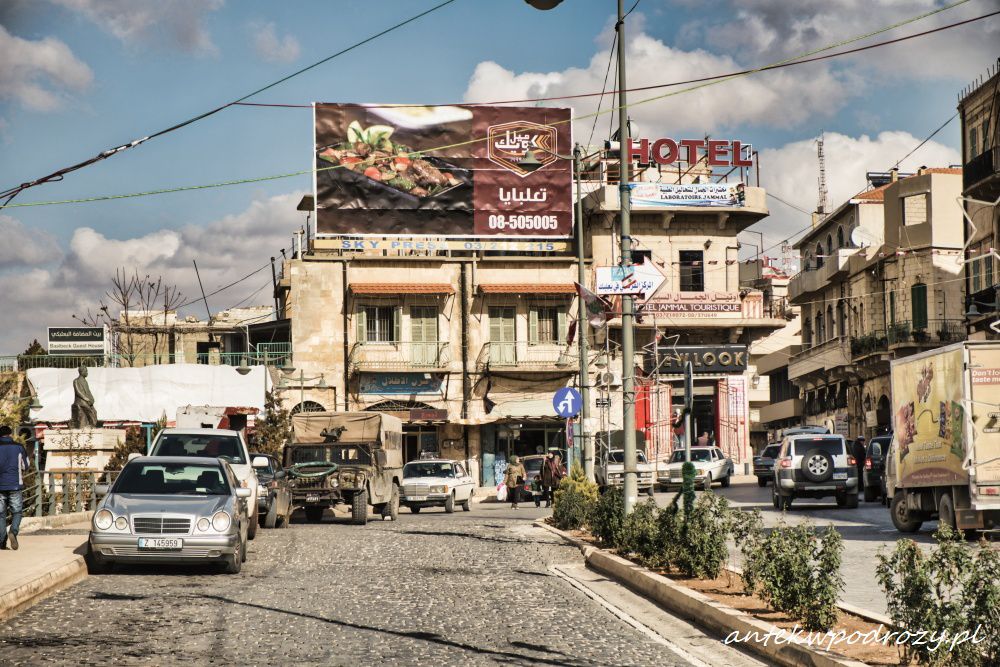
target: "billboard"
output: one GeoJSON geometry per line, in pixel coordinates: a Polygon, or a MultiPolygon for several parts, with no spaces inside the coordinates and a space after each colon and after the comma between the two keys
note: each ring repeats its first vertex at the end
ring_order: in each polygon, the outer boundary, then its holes
{"type": "Polygon", "coordinates": [[[630,184],[630,201],[633,206],[665,208],[672,207],[742,207],[745,200],[745,185],[741,183],[726,183],[702,183],[680,184],[654,183],[638,183],[630,184]]]}
{"type": "Polygon", "coordinates": [[[101,327],[48,327],[48,352],[52,355],[102,355],[106,353],[105,338],[105,330],[101,327]]]}
{"type": "Polygon", "coordinates": [[[557,238],[570,236],[573,228],[572,161],[553,154],[569,155],[572,149],[570,109],[479,106],[411,106],[314,103],[316,237],[374,237],[557,238]]]}

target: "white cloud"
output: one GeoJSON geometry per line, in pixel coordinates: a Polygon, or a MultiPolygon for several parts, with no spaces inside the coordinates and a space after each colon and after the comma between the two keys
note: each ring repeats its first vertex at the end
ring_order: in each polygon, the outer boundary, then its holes
{"type": "Polygon", "coordinates": [[[75,11],[124,42],[130,44],[152,41],[175,47],[187,52],[213,54],[217,51],[205,23],[207,14],[221,8],[225,0],[50,0],[75,11]]]}
{"type": "MultiPolygon", "coordinates": [[[[690,86],[630,93],[630,114],[642,133],[665,132],[673,135],[686,130],[708,132],[735,125],[753,124],[784,127],[797,125],[807,120],[831,116],[845,103],[850,81],[847,77],[836,75],[823,64],[808,69],[790,69],[744,77],[690,92],[643,104],[638,102],[690,86]]],[[[598,91],[602,90],[609,54],[606,48],[595,53],[586,68],[570,68],[559,72],[515,73],[494,62],[481,62],[475,69],[464,95],[467,101],[488,101],[556,96],[598,91]]],[[[684,51],[643,33],[633,33],[627,44],[628,86],[632,88],[715,75],[744,68],[730,56],[714,54],[701,49],[684,51]]],[[[565,104],[573,105],[577,118],[597,111],[598,97],[567,100],[565,104]]],[[[586,142],[594,119],[582,119],[574,128],[578,139],[586,142]]],[[[598,120],[598,128],[607,128],[607,115],[598,120]]],[[[611,98],[605,98],[603,109],[609,109],[611,98]]],[[[597,132],[594,140],[602,139],[602,132],[597,132]]],[[[608,89],[616,87],[614,81],[609,81],[608,89]]]]}
{"type": "Polygon", "coordinates": [[[12,35],[0,24],[0,98],[14,101],[29,109],[47,112],[60,106],[66,90],[81,91],[90,86],[94,77],[90,68],[76,57],[65,43],[52,37],[32,41],[12,35]]]}
{"type": "Polygon", "coordinates": [[[0,213],[0,239],[4,239],[0,246],[0,266],[9,267],[20,267],[35,266],[59,260],[63,256],[54,238],[46,232],[30,229],[14,218],[0,213]]]}
{"type": "MultiPolygon", "coordinates": [[[[837,133],[825,133],[824,143],[829,210],[833,210],[866,187],[866,172],[871,171],[886,171],[919,144],[921,139],[903,131],[884,131],[873,137],[868,135],[853,137],[837,133]]],[[[761,171],[761,186],[771,193],[807,211],[816,210],[818,198],[818,166],[815,138],[791,142],[779,148],[761,150],[759,156],[761,171]]],[[[754,227],[755,231],[763,232],[765,248],[810,225],[810,217],[769,197],[770,216],[754,227]]],[[[912,172],[921,166],[944,167],[960,162],[959,151],[931,140],[900,165],[901,171],[912,172]]],[[[770,254],[775,257],[780,249],[772,249],[770,254]]],[[[747,237],[753,243],[754,234],[747,237]]]]}
{"type": "MultiPolygon", "coordinates": [[[[116,268],[139,269],[140,273],[163,277],[166,283],[176,285],[188,300],[201,295],[191,261],[197,261],[206,292],[210,293],[264,265],[281,248],[290,248],[292,232],[302,225],[303,217],[295,208],[304,193],[296,192],[253,202],[242,212],[224,217],[203,226],[189,226],[176,230],[159,230],[136,238],[112,239],[90,228],[77,228],[64,255],[45,246],[52,241],[47,235],[31,235],[21,223],[9,217],[0,218],[0,238],[13,229],[18,235],[14,239],[32,239],[34,263],[21,259],[24,270],[0,272],[0,310],[5,325],[0,331],[0,354],[20,352],[32,338],[43,338],[45,327],[72,324],[73,316],[96,310],[110,286],[116,268]]],[[[231,306],[271,283],[270,269],[265,269],[249,279],[209,299],[213,313],[231,306]]],[[[270,289],[265,288],[243,305],[271,304],[270,289]]],[[[200,299],[185,310],[201,318],[205,315],[200,299]]],[[[0,246],[0,266],[7,268],[9,264],[0,246]]]]}
{"type": "Polygon", "coordinates": [[[253,45],[258,56],[267,62],[289,63],[298,59],[301,51],[300,44],[294,36],[287,34],[282,38],[277,35],[276,26],[272,21],[267,23],[251,25],[253,45]]]}

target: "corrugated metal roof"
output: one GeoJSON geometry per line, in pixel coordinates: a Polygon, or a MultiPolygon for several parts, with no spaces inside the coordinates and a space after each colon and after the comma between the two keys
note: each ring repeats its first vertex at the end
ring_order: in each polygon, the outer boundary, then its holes
{"type": "Polygon", "coordinates": [[[485,294],[576,294],[576,290],[575,285],[571,283],[563,284],[540,284],[534,283],[528,284],[515,283],[511,284],[481,284],[478,289],[485,294]]]}
{"type": "Polygon", "coordinates": [[[354,294],[374,294],[385,295],[408,294],[454,294],[456,290],[449,284],[417,283],[350,283],[349,288],[354,294]]]}

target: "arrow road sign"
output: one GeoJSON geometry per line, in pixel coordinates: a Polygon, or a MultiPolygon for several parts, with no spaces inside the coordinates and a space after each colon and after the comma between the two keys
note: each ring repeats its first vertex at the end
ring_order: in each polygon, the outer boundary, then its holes
{"type": "Polygon", "coordinates": [[[596,293],[602,295],[618,295],[623,294],[644,295],[647,299],[653,295],[665,281],[665,277],[653,263],[647,257],[643,264],[626,267],[617,266],[607,267],[597,267],[596,293]]]}
{"type": "Polygon", "coordinates": [[[559,417],[568,418],[576,416],[582,410],[582,399],[581,395],[575,388],[569,387],[564,387],[555,392],[552,403],[555,411],[559,417]]]}

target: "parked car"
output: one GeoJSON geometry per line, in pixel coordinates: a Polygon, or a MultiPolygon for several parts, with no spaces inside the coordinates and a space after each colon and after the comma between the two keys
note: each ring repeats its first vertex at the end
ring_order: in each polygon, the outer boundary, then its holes
{"type": "Polygon", "coordinates": [[[257,453],[251,455],[252,466],[257,476],[258,483],[257,504],[259,523],[263,528],[287,527],[294,509],[292,499],[289,479],[286,472],[282,469],[277,458],[263,454],[257,453]]]}
{"type": "MultiPolygon", "coordinates": [[[[624,486],[624,450],[615,449],[609,451],[599,459],[595,468],[595,473],[597,484],[602,491],[611,486],[624,486]]],[[[650,496],[654,495],[654,466],[647,461],[645,454],[641,451],[637,451],[637,488],[639,492],[643,492],[650,496]]]]}
{"type": "Polygon", "coordinates": [[[247,556],[248,515],[243,506],[251,499],[251,489],[241,486],[230,463],[218,457],[138,457],[126,464],[114,484],[98,504],[91,523],[87,559],[91,572],[102,572],[115,562],[220,563],[228,573],[239,573],[247,556]]]}
{"type": "Polygon", "coordinates": [[[885,477],[885,462],[892,436],[892,434],[873,437],[867,444],[863,475],[863,493],[865,502],[873,502],[879,499],[885,500],[887,496],[885,477]]]}
{"type": "Polygon", "coordinates": [[[407,463],[403,468],[403,491],[400,503],[416,514],[422,509],[428,507],[443,507],[446,513],[453,513],[457,504],[465,511],[470,511],[471,498],[476,484],[461,462],[443,459],[423,459],[407,463]]]}
{"type": "Polygon", "coordinates": [[[758,456],[753,457],[753,468],[759,487],[764,487],[774,479],[774,464],[781,447],[781,443],[771,443],[766,446],[758,456]]]}
{"type": "Polygon", "coordinates": [[[775,466],[775,481],[772,487],[772,498],[774,507],[786,510],[790,509],[793,501],[796,497],[821,498],[835,496],[838,506],[852,508],[858,507],[858,475],[855,461],[843,436],[828,434],[801,434],[788,436],[783,439],[775,466]]]}
{"type": "MultiPolygon", "coordinates": [[[[719,481],[723,487],[729,487],[734,470],[734,463],[718,447],[710,446],[702,446],[690,448],[690,459],[696,470],[695,484],[708,491],[714,482],[719,481]]],[[[665,490],[671,487],[680,487],[683,482],[682,469],[686,458],[684,449],[677,449],[672,454],[666,469],[661,471],[658,480],[660,487],[665,490]]]]}
{"type": "Polygon", "coordinates": [[[230,430],[201,428],[168,428],[160,431],[150,449],[150,456],[186,456],[220,458],[229,463],[241,487],[251,489],[251,496],[248,505],[248,539],[252,540],[256,536],[258,521],[257,478],[251,466],[251,461],[246,443],[240,432],[230,430]]]}

